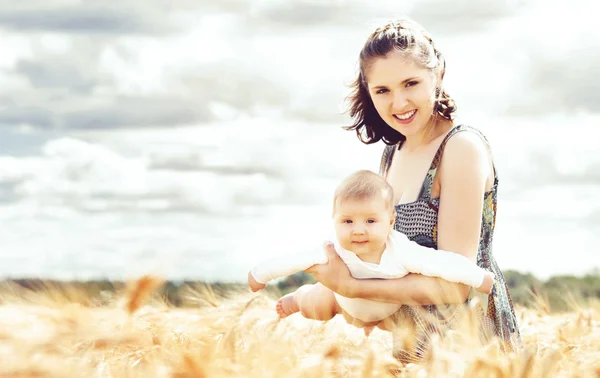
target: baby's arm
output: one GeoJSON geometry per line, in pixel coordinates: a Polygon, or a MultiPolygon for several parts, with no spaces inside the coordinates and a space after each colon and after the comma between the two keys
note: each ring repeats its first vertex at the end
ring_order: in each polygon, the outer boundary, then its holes
{"type": "Polygon", "coordinates": [[[262,262],[252,268],[248,275],[249,285],[253,292],[261,289],[271,280],[305,270],[316,264],[323,264],[327,262],[327,257],[321,250],[316,249],[311,253],[306,253],[291,255],[279,256],[262,262]]]}
{"type": "Polygon", "coordinates": [[[447,281],[465,284],[471,286],[484,293],[490,293],[494,277],[493,273],[486,271],[464,256],[460,254],[422,246],[415,242],[410,241],[406,236],[398,232],[394,231],[395,250],[394,252],[399,258],[399,260],[409,272],[422,274],[428,276],[439,277],[447,281]]]}

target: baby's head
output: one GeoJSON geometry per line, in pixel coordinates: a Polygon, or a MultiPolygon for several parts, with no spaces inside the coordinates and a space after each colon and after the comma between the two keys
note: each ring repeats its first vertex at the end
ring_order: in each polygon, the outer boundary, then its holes
{"type": "Polygon", "coordinates": [[[393,188],[380,176],[368,170],[362,170],[352,174],[341,182],[335,192],[333,204],[333,214],[336,236],[342,247],[355,253],[360,256],[368,257],[374,254],[379,254],[383,251],[388,236],[392,229],[395,219],[393,188]]]}

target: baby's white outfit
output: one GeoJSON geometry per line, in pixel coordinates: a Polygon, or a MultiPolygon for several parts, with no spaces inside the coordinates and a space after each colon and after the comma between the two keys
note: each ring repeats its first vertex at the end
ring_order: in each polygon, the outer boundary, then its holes
{"type": "MultiPolygon", "coordinates": [[[[334,243],[335,249],[340,257],[348,267],[353,278],[362,279],[376,278],[387,279],[400,278],[410,273],[418,273],[429,276],[440,277],[448,281],[462,283],[477,288],[483,283],[485,271],[463,255],[422,246],[410,240],[403,234],[397,231],[393,230],[387,240],[385,249],[378,264],[362,261],[356,254],[341,247],[338,242],[334,243]]],[[[260,283],[265,284],[271,280],[305,270],[316,264],[323,264],[328,261],[323,249],[317,249],[311,253],[283,256],[271,259],[255,266],[251,271],[254,279],[260,283]]],[[[397,312],[401,305],[392,303],[379,302],[360,298],[349,298],[333,293],[339,305],[350,315],[365,322],[372,322],[382,320],[397,312]]]]}

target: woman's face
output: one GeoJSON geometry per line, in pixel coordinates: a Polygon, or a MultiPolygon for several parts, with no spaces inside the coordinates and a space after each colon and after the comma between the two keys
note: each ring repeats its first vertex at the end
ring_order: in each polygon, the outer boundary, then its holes
{"type": "Polygon", "coordinates": [[[405,136],[409,137],[417,134],[424,129],[433,113],[435,98],[436,79],[434,74],[430,69],[424,68],[405,53],[394,51],[384,57],[376,58],[366,70],[366,78],[369,92],[376,110],[382,119],[391,127],[405,136]]]}

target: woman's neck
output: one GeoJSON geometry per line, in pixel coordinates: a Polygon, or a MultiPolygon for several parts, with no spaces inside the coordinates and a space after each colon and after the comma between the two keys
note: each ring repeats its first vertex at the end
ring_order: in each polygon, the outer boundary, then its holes
{"type": "Polygon", "coordinates": [[[406,139],[402,144],[402,148],[415,151],[428,144],[439,137],[439,136],[444,134],[453,127],[453,122],[445,119],[431,120],[424,126],[420,132],[412,136],[407,136],[406,139]]]}

